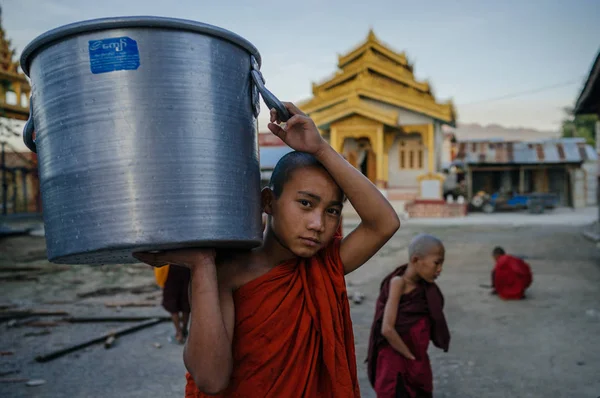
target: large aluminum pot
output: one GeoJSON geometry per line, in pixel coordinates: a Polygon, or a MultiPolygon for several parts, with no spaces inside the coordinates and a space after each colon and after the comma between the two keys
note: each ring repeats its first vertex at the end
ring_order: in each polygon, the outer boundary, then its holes
{"type": "Polygon", "coordinates": [[[246,249],[258,246],[262,240],[260,198],[260,174],[256,119],[259,112],[259,90],[269,108],[276,108],[284,122],[289,116],[286,109],[265,87],[260,71],[261,55],[252,44],[232,32],[199,22],[158,17],[127,17],[86,21],[57,28],[38,37],[24,49],[21,59],[22,68],[32,81],[31,115],[24,132],[24,142],[38,157],[48,259],[54,263],[80,264],[135,263],[132,252],[194,247],[246,249]]]}

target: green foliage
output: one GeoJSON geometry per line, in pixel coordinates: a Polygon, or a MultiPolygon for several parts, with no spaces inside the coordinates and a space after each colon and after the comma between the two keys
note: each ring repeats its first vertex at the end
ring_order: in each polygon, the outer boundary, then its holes
{"type": "Polygon", "coordinates": [[[587,143],[595,147],[595,125],[598,120],[598,116],[594,114],[586,115],[574,115],[572,108],[565,108],[566,117],[562,120],[562,137],[575,137],[584,138],[587,143]]]}

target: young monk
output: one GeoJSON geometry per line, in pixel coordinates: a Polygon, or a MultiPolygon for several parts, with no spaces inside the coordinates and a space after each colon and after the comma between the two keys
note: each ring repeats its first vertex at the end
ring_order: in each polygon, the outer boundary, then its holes
{"type": "Polygon", "coordinates": [[[504,300],[517,300],[525,298],[525,290],[532,284],[532,273],[530,267],[526,262],[519,258],[506,254],[505,250],[501,247],[495,247],[492,253],[495,262],[495,266],[492,272],[492,285],[493,289],[492,293],[497,295],[504,300]]]}
{"type": "Polygon", "coordinates": [[[179,344],[184,344],[186,338],[190,313],[190,306],[188,294],[188,290],[190,278],[190,269],[173,264],[168,266],[167,277],[163,289],[163,297],[162,304],[164,309],[170,313],[172,321],[175,327],[175,335],[172,341],[179,344]]]}
{"type": "Polygon", "coordinates": [[[292,104],[285,103],[292,116],[284,127],[278,125],[276,113],[272,112],[269,129],[294,150],[279,161],[273,172],[269,187],[262,190],[262,207],[268,218],[262,246],[254,250],[215,258],[215,251],[194,249],[152,254],[137,254],[138,258],[150,264],[166,262],[184,265],[191,269],[191,319],[189,334],[184,351],[184,361],[187,371],[186,397],[204,397],[213,394],[223,397],[359,397],[353,334],[344,275],[360,267],[386,243],[399,227],[399,219],[393,208],[370,181],[341,157],[321,136],[313,121],[292,104]],[[360,225],[343,239],[335,236],[346,196],[362,219],[360,225]]]}
{"type": "Polygon", "coordinates": [[[367,362],[369,379],[379,398],[432,397],[433,388],[432,371],[427,351],[430,339],[438,347],[448,352],[450,336],[443,311],[444,300],[440,290],[434,281],[441,273],[445,255],[445,250],[441,241],[430,235],[419,235],[411,241],[409,248],[409,263],[399,267],[383,280],[379,297],[377,301],[375,315],[370,337],[367,362]]]}

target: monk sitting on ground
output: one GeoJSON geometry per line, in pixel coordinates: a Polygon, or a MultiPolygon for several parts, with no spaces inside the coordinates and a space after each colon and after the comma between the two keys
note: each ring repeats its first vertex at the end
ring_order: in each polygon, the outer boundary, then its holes
{"type": "Polygon", "coordinates": [[[492,255],[496,263],[492,273],[492,285],[493,289],[492,293],[497,295],[505,300],[516,300],[525,298],[525,290],[532,284],[532,273],[530,267],[526,262],[519,258],[506,254],[505,250],[501,247],[497,247],[493,249],[492,255]]]}
{"type": "Polygon", "coordinates": [[[215,255],[213,250],[190,249],[154,254],[136,254],[138,258],[152,265],[164,262],[185,265],[191,269],[191,320],[189,334],[184,351],[184,362],[188,371],[186,397],[204,397],[208,394],[218,394],[222,397],[359,397],[353,333],[344,275],[360,267],[390,239],[399,227],[398,216],[387,200],[369,180],[340,156],[321,136],[313,121],[289,102],[286,106],[292,115],[285,127],[278,126],[276,112],[271,112],[270,130],[296,151],[283,156],[273,171],[269,187],[262,190],[262,207],[268,218],[262,246],[251,251],[215,255]],[[343,239],[336,234],[346,196],[362,219],[360,225],[343,239]]]}
{"type": "Polygon", "coordinates": [[[450,336],[443,311],[444,298],[434,281],[441,273],[446,251],[441,241],[431,235],[419,235],[409,245],[409,263],[399,267],[386,277],[381,284],[380,295],[376,304],[375,315],[369,342],[368,362],[368,377],[379,398],[399,398],[432,397],[433,388],[432,371],[427,351],[430,339],[438,347],[448,352],[450,336]]]}

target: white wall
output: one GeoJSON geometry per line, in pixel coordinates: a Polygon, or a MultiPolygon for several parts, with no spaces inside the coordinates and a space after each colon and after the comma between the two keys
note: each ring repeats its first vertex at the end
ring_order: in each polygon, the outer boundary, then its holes
{"type": "Polygon", "coordinates": [[[443,141],[442,148],[442,153],[441,160],[442,164],[450,164],[451,162],[451,151],[452,143],[450,139],[444,140],[442,136],[442,143],[443,141]]]}
{"type": "MultiPolygon", "coordinates": [[[[421,137],[415,136],[398,135],[395,139],[390,149],[388,157],[389,178],[388,183],[389,187],[418,188],[417,177],[425,172],[425,169],[415,170],[399,170],[399,142],[403,139],[408,139],[417,140],[421,137]]],[[[423,152],[424,159],[423,163],[424,167],[427,167],[427,160],[428,152],[425,148],[423,152]]]]}
{"type": "Polygon", "coordinates": [[[397,108],[399,116],[398,124],[402,126],[403,125],[424,124],[428,124],[434,122],[433,118],[424,115],[401,108],[397,108]]]}
{"type": "Polygon", "coordinates": [[[398,113],[398,125],[424,124],[428,124],[433,122],[432,118],[428,116],[405,109],[388,104],[375,100],[367,98],[362,98],[363,101],[370,104],[386,110],[392,110],[398,113]]]}
{"type": "Polygon", "coordinates": [[[598,166],[596,162],[583,163],[582,167],[586,173],[586,202],[588,206],[593,206],[597,204],[597,188],[598,179],[597,172],[598,166]]]}
{"type": "MultiPolygon", "coordinates": [[[[600,120],[596,122],[596,152],[600,155],[600,120]]],[[[598,157],[598,163],[600,163],[600,156],[599,156],[598,157]]]]}
{"type": "Polygon", "coordinates": [[[584,170],[579,168],[570,170],[571,176],[571,184],[573,203],[573,208],[582,208],[586,206],[586,200],[587,202],[586,193],[586,178],[584,170]]]}
{"type": "Polygon", "coordinates": [[[443,133],[440,122],[436,122],[434,126],[435,157],[434,164],[434,171],[440,172],[442,168],[443,149],[443,133]]]}
{"type": "Polygon", "coordinates": [[[25,123],[26,122],[18,120],[3,118],[1,118],[0,125],[5,126],[11,127],[8,129],[18,134],[17,137],[9,133],[6,128],[2,129],[6,131],[0,131],[0,141],[7,142],[11,148],[7,148],[7,151],[11,151],[13,150],[21,152],[30,152],[23,142],[22,134],[25,123]]]}

